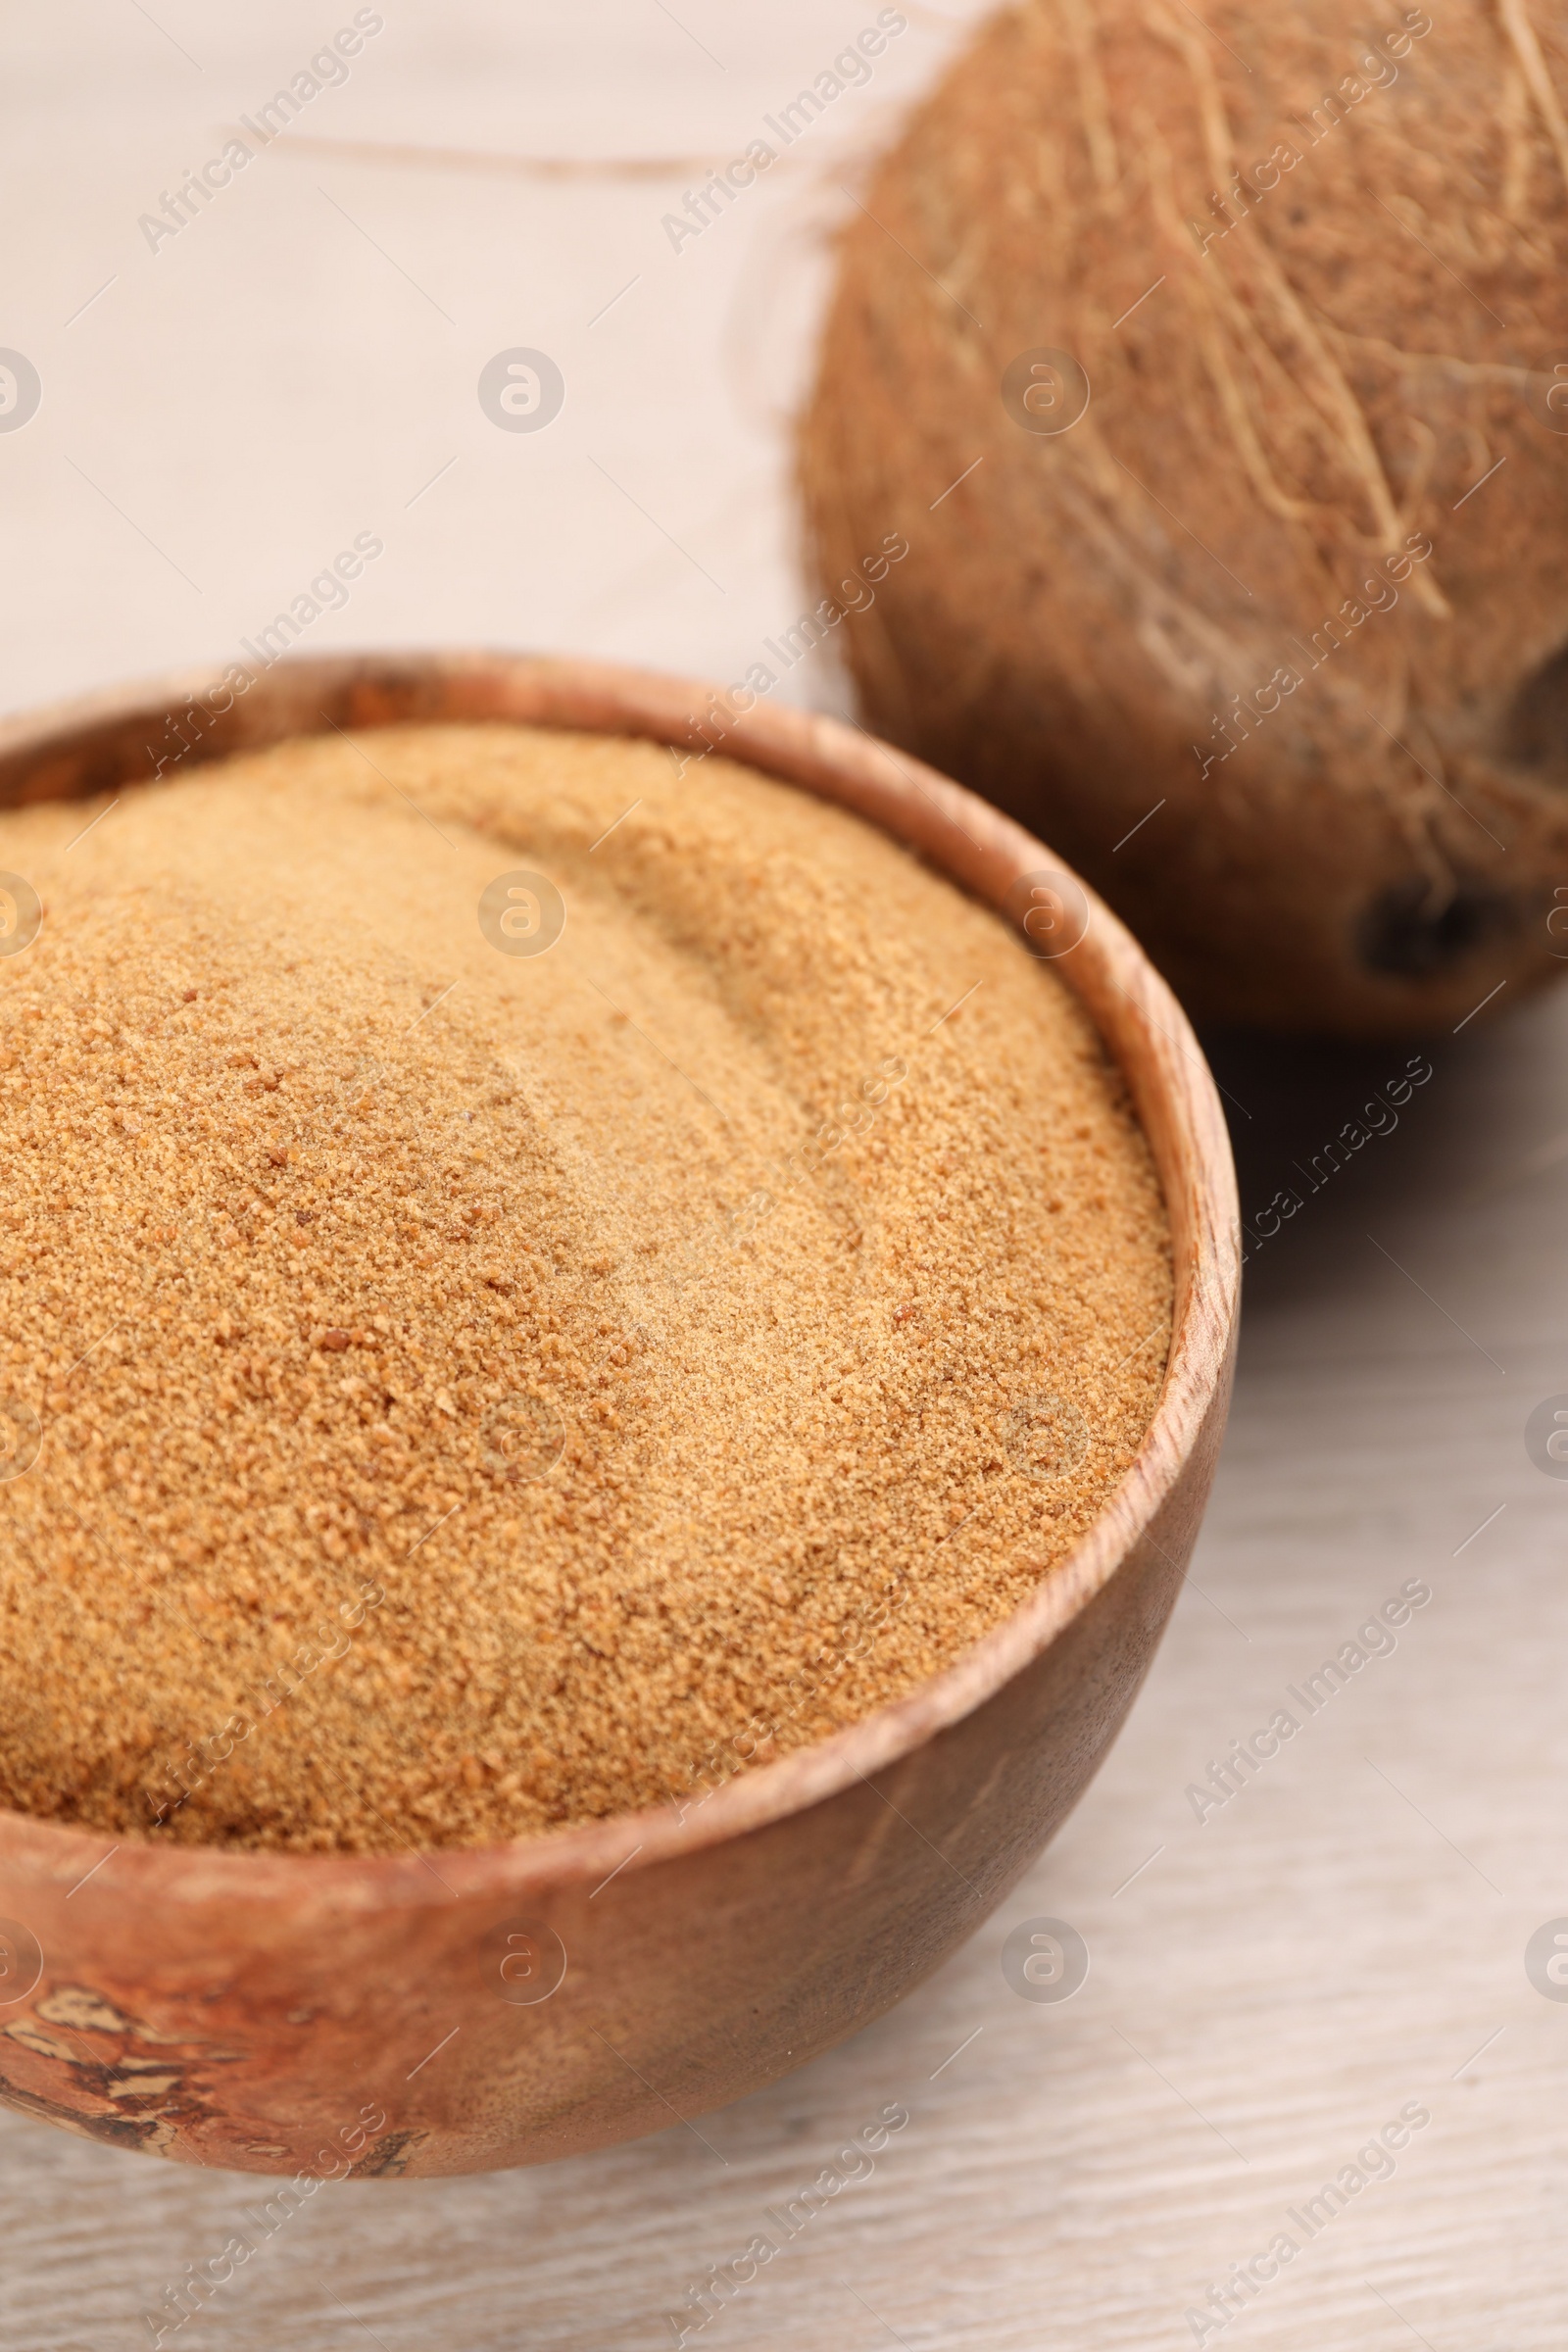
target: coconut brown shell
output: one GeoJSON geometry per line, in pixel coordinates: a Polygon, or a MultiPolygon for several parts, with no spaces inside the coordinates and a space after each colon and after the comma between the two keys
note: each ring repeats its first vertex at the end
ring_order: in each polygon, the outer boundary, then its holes
{"type": "Polygon", "coordinates": [[[1445,10],[1216,0],[1197,16],[1176,0],[1037,0],[989,21],[856,200],[801,443],[801,471],[815,564],[869,724],[963,780],[1055,843],[1119,909],[1199,1014],[1291,1028],[1374,1033],[1457,1025],[1490,996],[1489,1014],[1562,968],[1568,935],[1568,23],[1538,0],[1468,0],[1445,10]],[[871,584],[862,560],[902,535],[909,552],[871,584]]]}

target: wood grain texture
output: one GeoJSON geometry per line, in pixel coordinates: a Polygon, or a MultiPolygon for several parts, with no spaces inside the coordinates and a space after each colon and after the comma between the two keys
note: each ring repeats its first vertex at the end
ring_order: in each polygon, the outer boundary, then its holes
{"type": "MultiPolygon", "coordinates": [[[[1568,1908],[1563,1683],[1567,1487],[1540,1476],[1521,1444],[1530,1407],[1568,1387],[1568,1004],[1556,1000],[1435,1045],[1433,1082],[1320,1194],[1297,1173],[1404,1057],[1210,1046],[1233,1121],[1249,1222],[1288,1183],[1308,1202],[1250,1261],[1235,1408],[1194,1568],[1130,1720],[1082,1804],[985,1928],[865,2034],[701,2125],[536,2171],[323,2188],[172,2343],[181,2352],[374,2351],[581,2352],[655,2352],[710,2265],[725,2264],[891,2100],[912,2120],[694,2342],[711,2352],[1168,2352],[1194,2343],[1186,2313],[1410,2097],[1428,2101],[1433,2124],[1212,2342],[1257,2352],[1560,2352],[1568,2304],[1568,2008],[1541,1998],[1522,1968],[1527,1936],[1568,1908]],[[1409,1577],[1435,1600],[1238,1798],[1199,1825],[1183,1792],[1409,1577]],[[1093,1955],[1083,1991],[1059,2009],[1016,1999],[998,1963],[1004,1935],[1042,1914],[1075,1923],[1093,1955]]],[[[211,154],[217,112],[249,108],[319,45],[324,20],[299,0],[241,18],[154,7],[203,74],[139,16],[64,0],[15,39],[0,177],[16,218],[3,339],[29,349],[46,380],[40,416],[0,444],[10,559],[0,575],[0,702],[11,710],[106,681],[226,657],[364,523],[387,529],[388,558],[313,635],[338,645],[523,640],[731,677],[797,612],[779,443],[726,369],[725,327],[739,320],[776,392],[797,343],[757,329],[794,192],[785,174],[677,257],[662,243],[657,188],[516,192],[497,179],[271,154],[172,249],[140,251],[133,220],[178,164],[211,154]],[[537,443],[497,434],[477,416],[471,380],[490,352],[520,341],[556,350],[571,379],[564,415],[537,443]],[[455,330],[317,192],[318,181],[461,322],[455,330]],[[722,585],[722,595],[589,460],[595,456],[722,585]]],[[[501,12],[403,0],[346,89],[323,95],[345,136],[541,153],[729,152],[875,13],[815,0],[747,19],[676,0],[723,71],[645,0],[612,0],[572,17],[530,0],[501,12]]],[[[19,2352],[144,2352],[167,2288],[218,2253],[271,2183],[146,2162],[0,2112],[0,2343],[19,2352]]],[[[883,61],[867,103],[937,53],[923,21],[883,61]]],[[[815,656],[781,690],[829,704],[837,688],[815,656]]],[[[842,100],[823,136],[858,137],[842,100]]]]}
{"type": "MultiPolygon", "coordinates": [[[[1544,2001],[1524,1977],[1526,1936],[1568,1906],[1560,1828],[1568,1781],[1561,1741],[1564,1492],[1528,1461],[1519,1435],[1529,1406],[1568,1382],[1561,1343],[1563,1177],[1538,1155],[1568,1131],[1568,1004],[1544,1003],[1489,1039],[1452,1041],[1396,1132],[1369,1149],[1255,1259],[1232,1430],[1193,1573],[1137,1708],[1084,1803],[988,1926],[894,2011],[846,2045],[738,2106],[645,2141],[536,2172],[323,2189],[177,2340],[217,2352],[345,2352],[369,2329],[393,2352],[449,2342],[476,2351],[637,2352],[673,2341],[665,2320],[712,2264],[726,2264],[891,2101],[912,2121],[695,2341],[742,2352],[906,2341],[919,2352],[1036,2352],[1043,2341],[1114,2352],[1193,2342],[1184,2315],[1413,2098],[1431,2111],[1390,2179],[1356,2197],[1217,2341],[1315,2352],[1326,2342],[1396,2352],[1411,2323],[1436,2352],[1556,2352],[1568,2304],[1568,2250],[1555,2221],[1567,2145],[1568,2008],[1544,2001]],[[1435,1597],[1236,1799],[1199,1825],[1183,1792],[1412,1577],[1435,1597]],[[1060,2009],[1019,2001],[1001,1975],[1004,1935],[1040,1915],[1075,1923],[1093,1954],[1085,1988],[1060,2009]],[[1378,1257],[1369,1231],[1441,1305],[1378,1257]]],[[[147,2164],[2,2117],[10,2336],[29,2352],[132,2352],[166,2286],[246,2228],[269,2184],[147,2164]]],[[[1311,1064],[1222,1049],[1218,1074],[1245,1106],[1244,1200],[1254,1206],[1399,1063],[1337,1054],[1311,1064]]]]}
{"type": "MultiPolygon", "coordinates": [[[[1032,920],[1019,881],[1053,872],[1053,968],[1084,1003],[1131,1083],[1168,1201],[1176,1281],[1172,1345],[1160,1400],[1132,1468],[1088,1535],[1011,1618],[911,1695],[825,1741],[742,1770],[700,1799],[504,1847],[426,1855],[277,1857],[136,1844],[0,1812],[0,1912],[18,1948],[39,1955],[0,2016],[0,2099],[93,2137],[180,2160],[274,2174],[425,2175],[547,2161],[659,2129],[669,2109],[695,2117],[776,2079],[876,2017],[974,1931],[1075,1804],[1126,1714],[1173,1603],[1206,1499],[1230,1393],[1240,1271],[1235,1186],[1219,1101],[1181,1011],[1122,926],[1022,830],[942,778],[836,721],[762,704],[735,723],[725,748],[882,825],[1002,909],[1032,920]]],[[[624,732],[702,749],[685,716],[710,701],[701,684],[583,663],[458,655],[283,662],[245,688],[181,678],[0,732],[0,801],[143,790],[166,711],[194,712],[184,767],[304,731],[492,718],[624,732]]]]}

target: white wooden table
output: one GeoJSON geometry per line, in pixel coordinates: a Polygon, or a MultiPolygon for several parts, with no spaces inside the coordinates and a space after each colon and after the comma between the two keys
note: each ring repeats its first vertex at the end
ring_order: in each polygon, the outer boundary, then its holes
{"type": "MultiPolygon", "coordinates": [[[[911,2123],[699,2336],[705,2347],[1101,2352],[1190,2344],[1210,2290],[1251,2261],[1254,2290],[1209,2343],[1500,2352],[1561,2346],[1568,2327],[1568,2010],[1526,1979],[1526,1940],[1568,1907],[1562,1690],[1568,1490],[1526,1457],[1529,1410],[1568,1385],[1563,1190],[1568,1161],[1568,998],[1434,1045],[1432,1083],[1251,1266],[1236,1418],[1194,1577],[1136,1715],[1086,1803],[1002,1913],[944,1972],[853,2044],[703,2127],[539,2173],[326,2189],[176,2338],[197,2352],[657,2347],[710,2265],[729,2262],[885,2103],[906,2105],[911,2123]],[[1199,1820],[1187,1792],[1411,1579],[1433,1597],[1236,1795],[1199,1820]],[[1018,1999],[998,1962],[1009,1927],[1046,1914],[1074,1924],[1093,1958],[1084,1989],[1062,2006],[1018,1999]],[[1297,2215],[1408,2106],[1431,2119],[1311,2233],[1297,2215]],[[1282,2230],[1298,2250],[1260,2284],[1282,2230]]],[[[0,700],[10,709],[179,662],[228,658],[363,529],[386,541],[347,607],[309,624],[310,646],[495,642],[570,649],[732,677],[799,608],[778,412],[799,385],[822,273],[812,239],[852,152],[937,65],[951,33],[922,17],[731,215],[674,252],[660,218],[694,180],[545,178],[345,151],[397,145],[518,155],[729,158],[875,15],[869,0],[807,0],[750,15],[694,0],[584,0],[578,9],[390,0],[351,72],[174,238],[150,251],[136,220],[307,61],[354,11],[120,0],[11,3],[0,181],[8,249],[0,338],[39,369],[43,406],[1,444],[0,700]],[[544,349],[563,369],[566,406],[545,432],[497,431],[476,401],[479,368],[512,348],[544,349]]],[[[0,2115],[0,2340],[9,2352],[132,2352],[167,2286],[220,2248],[261,2182],[145,2163],[0,2115]]],[[[1264,1203],[1405,1056],[1221,1044],[1250,1208],[1264,1203]]],[[[794,691],[832,704],[836,680],[803,663],[794,691]]]]}

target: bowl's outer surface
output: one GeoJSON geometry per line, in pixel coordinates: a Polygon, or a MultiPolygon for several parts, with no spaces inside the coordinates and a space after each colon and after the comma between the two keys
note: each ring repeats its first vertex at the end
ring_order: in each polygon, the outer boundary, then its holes
{"type": "MultiPolygon", "coordinates": [[[[378,1856],[289,1856],[125,1842],[0,1811],[0,2099],[89,2135],[190,2162],[300,2176],[295,2197],[325,2177],[460,2172],[549,2160],[696,2118],[808,2060],[879,2014],[964,1939],[1005,1894],[1080,1795],[1125,1716],[1178,1592],[1210,1485],[1230,1392],[1239,1276],[1238,1221],[1228,1143],[1214,1088],[1181,1011],[1121,925],[1088,893],[1089,930],[1054,968],[1079,995],[1130,1082],[1166,1192],[1176,1261],[1176,1331],[1165,1391],[1135,1466],[1083,1542],[1012,1618],[911,1696],[817,1745],[739,1769],[702,1800],[490,1849],[378,1856]]],[[[0,805],[125,789],[226,753],[324,727],[498,718],[638,734],[696,751],[709,689],[605,666],[479,654],[288,662],[241,686],[193,675],[0,727],[0,805]]],[[[999,906],[1019,875],[1061,867],[1036,841],[960,789],[844,724],[761,705],[729,722],[723,751],[860,811],[999,906]]]]}

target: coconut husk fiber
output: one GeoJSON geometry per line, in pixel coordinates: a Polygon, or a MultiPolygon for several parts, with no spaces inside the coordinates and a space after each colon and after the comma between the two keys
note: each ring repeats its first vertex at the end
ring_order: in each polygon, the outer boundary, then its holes
{"type": "Polygon", "coordinates": [[[1539,0],[1455,0],[1440,12],[1342,0],[1213,0],[1198,16],[1175,0],[1034,0],[989,21],[876,171],[850,219],[800,457],[808,531],[824,595],[892,531],[910,549],[840,633],[868,722],[1020,816],[1100,886],[1200,1014],[1294,1029],[1372,1034],[1457,1024],[1493,991],[1489,1016],[1564,965],[1568,924],[1568,21],[1539,0]]]}

